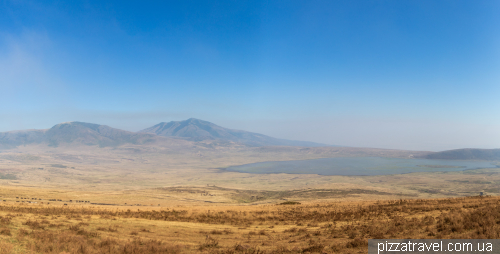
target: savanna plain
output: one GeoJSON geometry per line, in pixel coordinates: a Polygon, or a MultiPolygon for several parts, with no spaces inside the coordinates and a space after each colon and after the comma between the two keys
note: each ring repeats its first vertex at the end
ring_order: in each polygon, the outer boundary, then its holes
{"type": "Polygon", "coordinates": [[[167,145],[156,143],[146,145],[128,144],[108,147],[60,145],[54,148],[43,144],[33,144],[2,150],[0,156],[0,253],[367,253],[367,239],[396,238],[500,238],[500,175],[497,168],[479,169],[450,172],[431,172],[374,176],[332,176],[309,174],[251,174],[225,171],[229,166],[268,161],[285,161],[341,157],[411,158],[425,155],[427,152],[341,147],[297,147],[275,146],[252,147],[215,141],[194,142],[172,138],[167,145]]]}

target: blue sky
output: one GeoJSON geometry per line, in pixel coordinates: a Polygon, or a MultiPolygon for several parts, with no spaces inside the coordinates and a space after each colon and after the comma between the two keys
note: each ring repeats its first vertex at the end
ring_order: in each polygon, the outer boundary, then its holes
{"type": "Polygon", "coordinates": [[[375,147],[434,151],[467,147],[500,148],[500,14],[500,1],[398,1],[147,1],[43,1],[1,0],[0,5],[0,131],[23,129],[45,129],[64,121],[82,121],[103,124],[131,131],[137,131],[163,121],[182,120],[193,117],[209,121],[225,127],[257,132],[276,137],[350,146],[375,147]]]}

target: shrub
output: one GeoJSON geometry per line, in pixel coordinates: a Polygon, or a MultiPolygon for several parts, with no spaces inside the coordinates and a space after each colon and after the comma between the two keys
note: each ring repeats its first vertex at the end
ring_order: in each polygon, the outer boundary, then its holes
{"type": "Polygon", "coordinates": [[[352,240],[348,242],[347,241],[346,247],[349,248],[355,248],[368,246],[368,243],[366,239],[364,239],[356,238],[352,240]]]}
{"type": "Polygon", "coordinates": [[[286,201],[279,204],[280,205],[299,205],[302,203],[295,201],[286,201]]]}
{"type": "Polygon", "coordinates": [[[11,236],[11,232],[10,229],[6,228],[1,228],[0,230],[0,234],[2,235],[11,236]]]}

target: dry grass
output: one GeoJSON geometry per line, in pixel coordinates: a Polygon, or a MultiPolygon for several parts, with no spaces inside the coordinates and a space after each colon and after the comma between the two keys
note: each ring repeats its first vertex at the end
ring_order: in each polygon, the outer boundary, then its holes
{"type": "Polygon", "coordinates": [[[249,174],[223,171],[219,169],[229,166],[266,161],[280,161],[353,156],[372,156],[406,158],[424,154],[424,152],[358,148],[326,147],[311,148],[291,147],[271,147],[209,146],[199,143],[189,145],[180,141],[169,146],[153,145],[127,145],[116,147],[101,148],[90,146],[52,148],[42,145],[21,146],[10,150],[2,150],[0,156],[0,184],[3,188],[0,194],[2,200],[18,196],[45,199],[41,202],[62,202],[52,199],[73,200],[69,204],[107,204],[123,206],[157,206],[186,205],[203,203],[216,204],[255,203],[259,204],[283,202],[287,200],[299,201],[324,199],[329,201],[396,199],[403,198],[439,198],[476,195],[481,191],[495,195],[500,195],[500,174],[494,169],[488,169],[459,172],[438,172],[383,176],[324,176],[309,174],[249,174]]]}
{"type": "MultiPolygon", "coordinates": [[[[260,190],[275,191],[312,188],[325,189],[366,189],[367,181],[346,177],[319,177],[315,175],[255,175],[221,171],[220,168],[236,165],[266,161],[312,159],[351,156],[382,156],[404,158],[415,155],[416,152],[379,149],[327,147],[308,148],[296,147],[246,147],[237,145],[227,146],[216,146],[180,141],[167,146],[157,145],[125,145],[117,147],[99,148],[94,146],[62,147],[55,148],[42,145],[30,145],[8,150],[0,150],[0,176],[13,176],[0,179],[0,185],[27,187],[53,188],[59,190],[77,191],[84,189],[101,192],[150,189],[177,186],[217,186],[232,189],[260,190]]],[[[204,193],[195,193],[191,195],[169,191],[170,200],[205,202],[248,202],[263,201],[257,197],[262,193],[231,193],[223,198],[218,190],[209,190],[204,193]]],[[[137,197],[136,201],[107,199],[104,196],[100,202],[105,203],[120,201],[138,203],[143,199],[137,197]]],[[[148,199],[148,205],[156,203],[165,206],[161,199],[148,199]]],[[[282,195],[276,192],[265,194],[269,197],[282,195]]],[[[298,193],[306,198],[310,193],[298,193]]],[[[390,193],[400,193],[398,189],[390,193]]]]}
{"type": "Polygon", "coordinates": [[[470,197],[465,198],[346,202],[331,202],[284,205],[236,206],[196,206],[172,208],[140,209],[120,209],[96,206],[92,207],[32,206],[16,204],[0,206],[0,253],[186,253],[366,253],[367,239],[394,238],[432,238],[491,239],[500,237],[500,197],[470,197]]]}

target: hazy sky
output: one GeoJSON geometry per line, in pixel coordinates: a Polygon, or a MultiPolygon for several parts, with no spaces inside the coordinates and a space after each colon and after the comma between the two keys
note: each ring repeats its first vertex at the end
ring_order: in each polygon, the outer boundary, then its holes
{"type": "Polygon", "coordinates": [[[326,1],[242,1],[48,1],[0,0],[0,131],[49,128],[57,123],[69,121],[85,121],[133,131],[142,129],[163,121],[182,120],[192,117],[206,120],[225,127],[262,133],[275,137],[351,146],[430,150],[441,150],[467,147],[500,148],[500,1],[443,1],[428,0],[326,1]]]}

